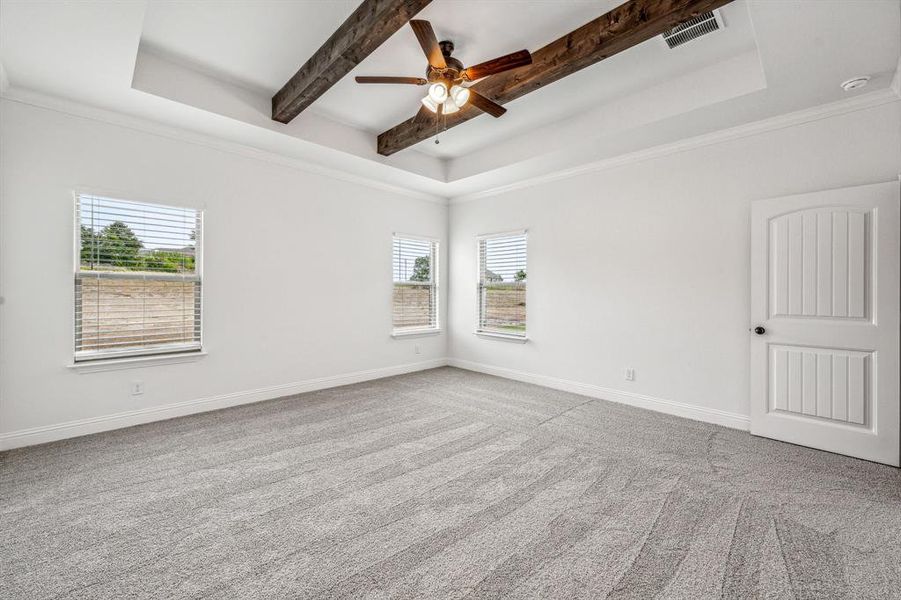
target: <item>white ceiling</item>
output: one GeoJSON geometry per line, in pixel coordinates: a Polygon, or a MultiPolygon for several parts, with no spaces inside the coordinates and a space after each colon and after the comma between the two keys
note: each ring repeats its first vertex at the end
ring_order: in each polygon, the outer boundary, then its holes
{"type": "MultiPolygon", "coordinates": [[[[168,60],[197,68],[243,86],[273,95],[298,68],[302,57],[309,57],[354,8],[355,2],[319,2],[314,13],[307,3],[263,2],[231,2],[216,10],[210,1],[193,1],[149,3],[141,38],[145,49],[168,60]]],[[[740,2],[722,9],[729,29],[673,51],[661,43],[646,44],[566,78],[511,105],[508,114],[496,122],[482,123],[475,134],[447,133],[441,145],[423,144],[417,149],[439,157],[452,158],[547,123],[564,119],[652,82],[668,78],[753,50],[755,43],[747,10],[740,2]]],[[[535,50],[615,7],[620,0],[568,0],[524,2],[520,0],[436,0],[416,16],[431,21],[438,37],[455,41],[455,56],[469,66],[522,48],[535,50]]],[[[424,90],[415,86],[393,85],[360,86],[353,81],[355,75],[424,76],[426,60],[410,27],[404,27],[315,102],[310,110],[338,122],[377,135],[417,113],[424,90]]]]}
{"type": "MultiPolygon", "coordinates": [[[[509,183],[521,176],[565,168],[635,150],[643,144],[663,143],[846,98],[837,85],[849,76],[872,74],[872,84],[857,94],[887,88],[901,52],[901,0],[736,0],[722,9],[726,29],[671,51],[656,38],[508,104],[508,113],[500,119],[481,116],[440,135],[439,146],[429,140],[386,159],[375,153],[375,135],[415,114],[423,90],[410,86],[359,86],[351,79],[356,74],[420,76],[425,59],[408,26],[399,31],[287,127],[269,120],[269,98],[354,10],[359,0],[161,0],[122,2],[87,0],[81,2],[5,0],[0,4],[0,60],[11,85],[7,97],[38,92],[230,140],[376,180],[447,197],[509,183]]],[[[612,8],[619,0],[436,0],[417,16],[431,21],[440,39],[452,38],[465,65],[523,48],[534,50],[612,8]]]]}
{"type": "Polygon", "coordinates": [[[272,95],[296,72],[305,59],[313,54],[356,8],[360,0],[287,1],[283,0],[231,0],[220,2],[205,0],[151,0],[147,5],[141,32],[142,42],[155,53],[187,63],[217,76],[272,95]]]}

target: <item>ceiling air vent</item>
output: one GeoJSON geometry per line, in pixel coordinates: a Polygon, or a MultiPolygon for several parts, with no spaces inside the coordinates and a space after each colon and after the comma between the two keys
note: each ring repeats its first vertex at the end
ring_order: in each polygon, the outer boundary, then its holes
{"type": "Polygon", "coordinates": [[[697,38],[714,32],[723,28],[723,23],[719,15],[718,11],[714,11],[704,13],[685,22],[663,33],[662,38],[670,49],[673,49],[697,38]]]}

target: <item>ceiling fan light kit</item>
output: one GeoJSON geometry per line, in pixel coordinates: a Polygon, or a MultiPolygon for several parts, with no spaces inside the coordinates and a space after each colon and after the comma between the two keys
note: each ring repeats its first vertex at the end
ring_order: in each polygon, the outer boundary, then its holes
{"type": "Polygon", "coordinates": [[[450,91],[450,96],[458,106],[463,106],[469,101],[470,93],[468,89],[462,86],[454,85],[450,91]]]}
{"type": "Polygon", "coordinates": [[[356,83],[367,84],[375,83],[429,85],[427,94],[421,101],[424,109],[437,115],[449,115],[457,112],[468,103],[478,109],[495,117],[501,116],[506,110],[494,101],[464,86],[463,84],[526,65],[531,64],[532,60],[531,54],[525,49],[467,68],[457,59],[451,56],[454,49],[454,42],[446,40],[439,42],[430,23],[423,20],[411,20],[410,24],[428,60],[425,79],[409,77],[361,76],[355,77],[356,83]]]}
{"type": "Polygon", "coordinates": [[[447,115],[452,114],[460,110],[460,108],[456,102],[452,98],[448,98],[443,105],[443,114],[447,115]]]}
{"type": "Polygon", "coordinates": [[[443,105],[443,109],[442,113],[446,115],[457,112],[468,100],[469,94],[468,90],[462,86],[454,85],[449,92],[443,83],[436,83],[430,86],[428,95],[422,101],[423,105],[433,113],[437,112],[438,105],[443,105]]]}
{"type": "Polygon", "coordinates": [[[448,91],[443,83],[433,83],[429,88],[428,95],[434,102],[439,103],[443,103],[447,99],[448,95],[448,91]]]}
{"type": "Polygon", "coordinates": [[[424,107],[434,113],[438,111],[437,110],[439,105],[430,95],[426,95],[421,101],[424,107]]]}

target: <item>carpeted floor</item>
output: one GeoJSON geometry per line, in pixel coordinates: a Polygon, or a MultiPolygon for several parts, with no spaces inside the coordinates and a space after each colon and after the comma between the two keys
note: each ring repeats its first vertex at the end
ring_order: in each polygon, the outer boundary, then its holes
{"type": "Polygon", "coordinates": [[[901,470],[757,438],[748,434],[465,371],[443,368],[4,453],[0,457],[0,595],[3,599],[102,598],[686,598],[901,598],[901,470]]]}

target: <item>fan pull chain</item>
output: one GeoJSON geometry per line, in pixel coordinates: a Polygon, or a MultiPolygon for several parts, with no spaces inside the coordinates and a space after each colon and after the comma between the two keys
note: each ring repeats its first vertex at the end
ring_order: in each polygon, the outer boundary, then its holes
{"type": "Polygon", "coordinates": [[[446,114],[442,112],[442,113],[436,121],[436,135],[435,144],[437,145],[441,143],[438,137],[440,134],[447,131],[447,123],[446,114]],[[442,125],[442,119],[443,121],[443,128],[442,125]]]}

